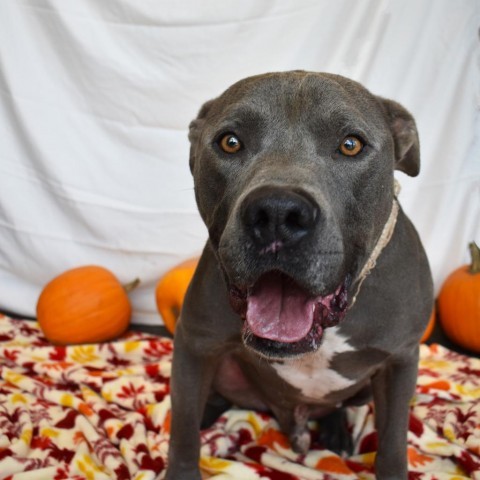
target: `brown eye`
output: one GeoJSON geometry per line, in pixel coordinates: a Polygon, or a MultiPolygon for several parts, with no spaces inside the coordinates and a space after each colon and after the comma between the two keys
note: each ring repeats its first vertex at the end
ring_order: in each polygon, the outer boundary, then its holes
{"type": "Polygon", "coordinates": [[[238,137],[233,134],[229,133],[223,136],[220,140],[219,145],[222,150],[226,153],[232,154],[238,152],[242,148],[242,144],[238,138],[238,137]]]}
{"type": "Polygon", "coordinates": [[[343,139],[339,149],[342,154],[346,156],[355,156],[359,154],[363,149],[364,145],[362,141],[355,136],[351,135],[343,139]]]}

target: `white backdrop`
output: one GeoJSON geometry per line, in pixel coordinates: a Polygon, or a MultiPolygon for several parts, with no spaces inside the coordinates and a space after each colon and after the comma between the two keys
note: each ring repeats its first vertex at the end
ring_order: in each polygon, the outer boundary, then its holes
{"type": "Polygon", "coordinates": [[[398,100],[416,116],[422,145],[422,174],[414,180],[398,173],[403,189],[399,199],[419,230],[431,262],[437,289],[449,271],[468,260],[467,243],[473,239],[480,241],[480,102],[479,48],[480,2],[476,0],[169,0],[0,0],[0,308],[32,316],[40,289],[50,278],[69,268],[85,264],[100,264],[112,270],[123,283],[140,276],[143,285],[131,295],[135,323],[160,323],[154,304],[154,285],[162,273],[181,260],[200,252],[207,235],[195,207],[188,162],[187,126],[203,102],[221,93],[228,85],[245,76],[268,71],[299,69],[336,72],[357,79],[377,94],[398,100]]]}

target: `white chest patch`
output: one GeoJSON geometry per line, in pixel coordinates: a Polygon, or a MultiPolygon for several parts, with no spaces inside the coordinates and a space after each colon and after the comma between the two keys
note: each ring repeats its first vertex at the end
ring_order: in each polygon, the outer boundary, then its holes
{"type": "Polygon", "coordinates": [[[319,400],[323,398],[331,392],[341,390],[354,384],[355,381],[344,377],[333,370],[329,368],[331,361],[335,354],[352,351],[356,350],[348,343],[347,338],[338,333],[338,327],[333,327],[325,330],[323,342],[319,349],[315,352],[297,359],[287,360],[282,363],[272,365],[280,377],[289,384],[299,389],[304,396],[312,399],[319,400]]]}

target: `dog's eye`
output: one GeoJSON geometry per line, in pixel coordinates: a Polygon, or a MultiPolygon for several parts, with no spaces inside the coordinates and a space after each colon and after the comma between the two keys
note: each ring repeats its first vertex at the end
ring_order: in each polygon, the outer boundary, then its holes
{"type": "Polygon", "coordinates": [[[341,153],[346,156],[355,156],[361,153],[364,147],[364,143],[357,137],[352,135],[349,135],[343,139],[339,147],[341,153]]]}
{"type": "Polygon", "coordinates": [[[218,143],[221,149],[226,153],[232,154],[237,152],[242,149],[242,144],[238,137],[231,133],[227,133],[221,137],[218,143]]]}

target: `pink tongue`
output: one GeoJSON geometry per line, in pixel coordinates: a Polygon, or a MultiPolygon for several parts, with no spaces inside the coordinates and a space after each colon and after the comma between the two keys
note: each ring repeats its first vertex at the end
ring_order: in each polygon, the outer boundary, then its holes
{"type": "Polygon", "coordinates": [[[248,297],[248,303],[246,320],[252,333],[259,337],[285,343],[292,343],[303,339],[311,330],[313,322],[313,314],[315,302],[309,297],[293,281],[286,279],[282,274],[265,274],[256,284],[253,292],[248,297]]]}

